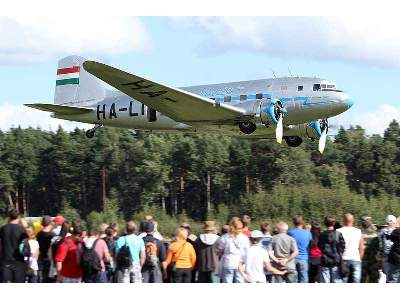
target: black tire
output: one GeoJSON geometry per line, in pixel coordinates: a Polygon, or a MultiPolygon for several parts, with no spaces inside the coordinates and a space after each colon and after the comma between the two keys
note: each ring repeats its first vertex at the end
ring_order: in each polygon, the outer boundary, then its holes
{"type": "Polygon", "coordinates": [[[284,137],[286,144],[291,147],[297,147],[301,145],[302,143],[302,139],[300,137],[296,136],[286,136],[288,137],[284,137]]]}
{"type": "Polygon", "coordinates": [[[239,128],[242,133],[249,134],[253,133],[256,129],[256,125],[254,123],[250,122],[242,122],[244,123],[239,123],[239,128]]]}
{"type": "Polygon", "coordinates": [[[87,130],[86,133],[85,132],[87,138],[93,138],[95,133],[93,130],[87,130]]]}

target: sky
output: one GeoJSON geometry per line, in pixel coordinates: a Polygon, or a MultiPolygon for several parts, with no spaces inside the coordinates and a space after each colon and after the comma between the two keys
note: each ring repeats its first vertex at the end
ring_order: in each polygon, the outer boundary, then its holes
{"type": "Polygon", "coordinates": [[[321,77],[335,81],[338,88],[350,94],[355,103],[353,107],[331,122],[337,126],[361,125],[369,134],[382,133],[392,119],[400,120],[400,110],[398,86],[400,78],[400,22],[393,18],[374,18],[358,16],[340,17],[94,17],[86,18],[72,16],[68,23],[56,17],[0,17],[0,130],[6,130],[13,126],[38,127],[47,130],[55,130],[59,124],[70,130],[77,126],[89,129],[90,125],[52,119],[48,113],[24,107],[22,103],[52,103],[55,85],[57,62],[60,58],[74,54],[101,61],[133,73],[173,86],[181,86],[267,78],[272,78],[273,71],[278,76],[296,75],[321,77]]]}

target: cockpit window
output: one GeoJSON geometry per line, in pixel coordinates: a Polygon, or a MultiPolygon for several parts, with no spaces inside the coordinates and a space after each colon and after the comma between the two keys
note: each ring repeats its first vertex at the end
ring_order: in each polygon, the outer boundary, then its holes
{"type": "Polygon", "coordinates": [[[313,87],[313,91],[320,91],[321,89],[321,84],[314,84],[313,87]]]}
{"type": "Polygon", "coordinates": [[[301,85],[299,86],[298,87],[298,91],[303,91],[303,86],[301,85]]]}

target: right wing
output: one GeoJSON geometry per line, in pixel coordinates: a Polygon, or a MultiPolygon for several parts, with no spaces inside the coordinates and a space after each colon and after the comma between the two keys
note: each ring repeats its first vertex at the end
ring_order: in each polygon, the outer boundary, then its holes
{"type": "Polygon", "coordinates": [[[236,120],[244,118],[250,118],[246,114],[245,110],[222,103],[217,103],[213,100],[176,88],[170,87],[115,68],[95,61],[85,61],[83,64],[84,69],[95,76],[136,100],[141,102],[147,106],[154,109],[178,122],[190,124],[196,123],[219,124],[234,124],[236,120]]]}

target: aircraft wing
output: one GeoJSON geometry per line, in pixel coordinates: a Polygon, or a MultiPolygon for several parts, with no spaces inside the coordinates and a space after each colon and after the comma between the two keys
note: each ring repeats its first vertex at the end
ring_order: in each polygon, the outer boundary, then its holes
{"type": "Polygon", "coordinates": [[[63,105],[51,104],[43,104],[38,103],[34,104],[26,104],[24,105],[30,107],[44,111],[51,112],[62,115],[71,115],[87,113],[93,111],[93,109],[92,108],[80,107],[75,107],[63,105]]]}
{"type": "Polygon", "coordinates": [[[230,123],[234,123],[234,120],[246,117],[246,112],[242,109],[227,105],[223,103],[217,103],[213,100],[176,88],[170,87],[115,68],[95,61],[85,61],[83,64],[84,69],[90,73],[136,100],[141,102],[147,106],[179,122],[188,123],[212,123],[217,124],[230,123]]]}

